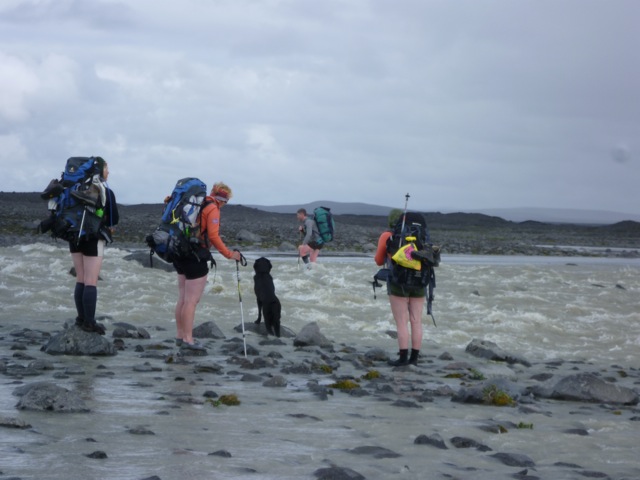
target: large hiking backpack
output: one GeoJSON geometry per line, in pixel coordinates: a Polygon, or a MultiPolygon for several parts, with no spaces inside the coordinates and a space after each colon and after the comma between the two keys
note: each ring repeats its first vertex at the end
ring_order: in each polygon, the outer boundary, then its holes
{"type": "Polygon", "coordinates": [[[83,238],[90,238],[99,234],[101,230],[103,210],[107,200],[106,195],[106,189],[100,178],[100,168],[96,157],[71,157],[66,160],[65,168],[61,175],[60,179],[53,179],[42,193],[40,197],[48,201],[49,217],[40,223],[39,230],[43,233],[50,231],[52,237],[77,242],[83,238]]]}
{"type": "Polygon", "coordinates": [[[146,241],[150,249],[150,257],[156,254],[165,261],[170,263],[174,261],[192,257],[200,260],[204,259],[212,260],[209,250],[200,244],[200,217],[202,209],[209,203],[205,201],[207,194],[207,187],[200,179],[187,177],[178,181],[171,194],[166,201],[160,224],[154,232],[146,237],[146,241]]]}
{"type": "Polygon", "coordinates": [[[330,242],[334,240],[335,223],[333,217],[329,208],[320,206],[314,209],[313,213],[315,222],[321,239],[321,244],[330,242]]]}
{"type": "MultiPolygon", "coordinates": [[[[411,212],[407,212],[396,224],[391,235],[386,244],[387,252],[391,257],[388,275],[389,281],[401,287],[414,288],[426,287],[427,305],[427,313],[432,314],[431,309],[433,298],[433,291],[436,286],[434,267],[438,267],[440,260],[440,248],[432,245],[427,225],[422,214],[411,212]]],[[[375,276],[380,277],[380,271],[375,276]]],[[[378,279],[374,277],[374,281],[378,279]]]]}

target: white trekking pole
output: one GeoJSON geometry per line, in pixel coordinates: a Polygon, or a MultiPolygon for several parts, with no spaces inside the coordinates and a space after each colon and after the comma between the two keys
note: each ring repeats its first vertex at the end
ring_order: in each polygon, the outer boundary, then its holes
{"type": "Polygon", "coordinates": [[[243,266],[247,266],[247,262],[244,256],[240,253],[240,261],[236,261],[237,278],[238,292],[240,306],[241,318],[242,335],[243,339],[244,353],[245,358],[247,358],[247,354],[246,337],[244,321],[243,306],[240,287],[239,265],[241,262],[243,266]]]}

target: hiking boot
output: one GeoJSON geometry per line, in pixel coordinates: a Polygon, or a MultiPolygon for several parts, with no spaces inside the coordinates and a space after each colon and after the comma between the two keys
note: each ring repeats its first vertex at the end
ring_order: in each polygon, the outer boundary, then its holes
{"type": "Polygon", "coordinates": [[[75,326],[82,327],[82,326],[84,323],[84,319],[79,318],[81,317],[76,317],[75,322],[75,326]]]}
{"type": "Polygon", "coordinates": [[[41,198],[46,200],[54,198],[60,195],[64,191],[64,187],[57,179],[53,179],[41,194],[41,198]]]}
{"type": "Polygon", "coordinates": [[[302,257],[302,259],[304,263],[305,264],[309,264],[309,260],[310,256],[308,255],[306,255],[302,257]]]}
{"type": "Polygon", "coordinates": [[[183,339],[179,338],[175,338],[175,345],[178,347],[182,346],[184,342],[183,339]]]}
{"type": "Polygon", "coordinates": [[[417,366],[418,362],[419,355],[420,351],[418,350],[412,349],[411,352],[410,357],[407,363],[417,366]]]}
{"type": "Polygon", "coordinates": [[[84,191],[76,190],[71,191],[71,196],[82,203],[86,204],[90,206],[96,207],[98,202],[98,195],[97,195],[89,190],[82,190],[84,191]]]}
{"type": "Polygon", "coordinates": [[[98,323],[89,323],[85,322],[79,327],[84,331],[90,333],[97,333],[101,335],[105,335],[106,331],[103,325],[102,325],[98,323]]]}
{"type": "Polygon", "coordinates": [[[435,264],[433,249],[427,249],[425,250],[415,250],[411,252],[411,256],[414,260],[418,260],[432,265],[435,264]]]}
{"type": "Polygon", "coordinates": [[[389,361],[388,364],[395,367],[400,366],[405,366],[409,364],[408,353],[408,349],[401,349],[399,352],[399,356],[398,360],[393,361],[389,361]]]}
{"type": "Polygon", "coordinates": [[[206,348],[201,344],[199,342],[195,341],[193,343],[189,343],[183,340],[181,345],[180,347],[181,349],[197,351],[202,351],[206,352],[206,348]]]}

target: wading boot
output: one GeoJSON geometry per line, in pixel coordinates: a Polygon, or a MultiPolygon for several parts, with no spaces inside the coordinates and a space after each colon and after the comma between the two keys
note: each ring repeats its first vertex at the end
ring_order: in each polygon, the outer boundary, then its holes
{"type": "Polygon", "coordinates": [[[399,359],[394,361],[388,361],[389,365],[394,366],[404,366],[409,364],[408,355],[408,349],[401,349],[399,352],[399,359]]]}
{"type": "Polygon", "coordinates": [[[410,357],[408,363],[417,366],[420,350],[412,349],[411,348],[411,352],[410,357]]]}

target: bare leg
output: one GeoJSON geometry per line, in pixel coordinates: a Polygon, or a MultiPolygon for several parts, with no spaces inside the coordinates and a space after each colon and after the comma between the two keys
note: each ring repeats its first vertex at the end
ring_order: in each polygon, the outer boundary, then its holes
{"type": "Polygon", "coordinates": [[[423,307],[425,302],[424,296],[419,298],[409,298],[409,319],[411,327],[411,347],[416,350],[420,350],[423,337],[422,318],[423,307]]]}
{"type": "Polygon", "coordinates": [[[408,327],[409,319],[408,298],[401,297],[393,295],[389,295],[389,299],[392,313],[397,327],[397,337],[399,349],[408,349],[409,341],[409,334],[408,327]]]}
{"type": "Polygon", "coordinates": [[[178,275],[179,281],[179,291],[180,293],[178,302],[176,306],[176,321],[178,333],[185,342],[189,343],[193,343],[193,339],[192,332],[194,323],[196,306],[199,302],[207,282],[207,275],[202,277],[190,280],[185,279],[183,275],[178,275]]]}

